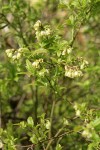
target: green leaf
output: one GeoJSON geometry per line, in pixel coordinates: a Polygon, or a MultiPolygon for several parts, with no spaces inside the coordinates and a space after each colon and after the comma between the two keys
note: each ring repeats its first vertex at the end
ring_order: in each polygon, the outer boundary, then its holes
{"type": "Polygon", "coordinates": [[[25,128],[26,127],[26,123],[23,121],[19,123],[19,124],[21,128],[25,128]]]}
{"type": "Polygon", "coordinates": [[[29,73],[33,74],[34,72],[34,70],[31,62],[27,59],[26,62],[26,67],[29,72],[29,73]]]}
{"type": "Polygon", "coordinates": [[[92,13],[94,15],[100,14],[100,1],[96,2],[93,6],[92,13]]]}
{"type": "Polygon", "coordinates": [[[100,125],[100,118],[96,118],[95,120],[91,122],[91,124],[94,128],[95,127],[99,125],[100,125]]]}
{"type": "Polygon", "coordinates": [[[95,143],[92,143],[88,145],[88,149],[86,150],[93,150],[95,145],[93,144],[95,143]]]}
{"type": "Polygon", "coordinates": [[[74,16],[72,14],[67,21],[67,25],[72,26],[74,26],[74,16]]]}
{"type": "Polygon", "coordinates": [[[82,4],[84,8],[85,7],[87,3],[87,0],[82,0],[82,4]]]}
{"type": "Polygon", "coordinates": [[[33,144],[37,144],[38,142],[37,138],[35,134],[33,134],[33,135],[30,139],[30,140],[33,144]]]}
{"type": "Polygon", "coordinates": [[[29,126],[33,127],[34,125],[33,118],[32,117],[28,117],[27,122],[29,126]]]}
{"type": "Polygon", "coordinates": [[[34,56],[40,54],[47,54],[49,52],[45,49],[41,48],[41,49],[36,50],[32,52],[32,56],[34,56]]]}
{"type": "Polygon", "coordinates": [[[56,150],[62,150],[62,147],[59,143],[58,145],[57,143],[56,150]]]}
{"type": "Polygon", "coordinates": [[[82,130],[82,126],[75,126],[74,131],[75,132],[80,132],[78,131],[82,130]]]}

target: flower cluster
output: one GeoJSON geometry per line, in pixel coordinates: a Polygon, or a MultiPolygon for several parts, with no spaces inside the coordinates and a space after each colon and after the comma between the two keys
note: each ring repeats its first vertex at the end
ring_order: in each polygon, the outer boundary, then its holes
{"type": "Polygon", "coordinates": [[[12,49],[7,49],[6,52],[7,56],[13,60],[17,60],[21,58],[23,52],[23,48],[19,48],[18,50],[12,49]]]}
{"type": "Polygon", "coordinates": [[[41,27],[42,25],[40,20],[39,20],[34,24],[34,28],[37,32],[41,27]]]}
{"type": "Polygon", "coordinates": [[[88,61],[87,61],[81,57],[78,57],[77,60],[79,62],[79,66],[81,70],[86,68],[88,65],[89,64],[88,61]]]}
{"type": "Polygon", "coordinates": [[[69,125],[69,123],[67,119],[65,118],[63,118],[63,122],[64,126],[69,125]]]}
{"type": "Polygon", "coordinates": [[[83,75],[82,71],[80,70],[79,69],[77,66],[67,66],[69,65],[65,66],[65,76],[69,77],[70,78],[79,77],[83,75]]]}
{"type": "Polygon", "coordinates": [[[83,60],[80,66],[80,69],[85,69],[83,68],[87,67],[88,63],[86,60],[83,60]]]}
{"type": "Polygon", "coordinates": [[[32,66],[35,68],[39,68],[39,64],[43,62],[43,59],[38,59],[32,63],[32,66]]]}
{"type": "Polygon", "coordinates": [[[65,48],[62,53],[62,55],[64,55],[72,53],[72,48],[70,47],[67,49],[65,48]]]}
{"type": "Polygon", "coordinates": [[[92,126],[88,123],[84,129],[82,133],[82,135],[84,138],[88,138],[88,139],[92,137],[92,131],[94,130],[93,126],[92,126]]]}
{"type": "Polygon", "coordinates": [[[39,20],[34,24],[34,28],[36,32],[36,38],[39,40],[42,38],[48,37],[51,33],[51,32],[50,28],[43,28],[42,25],[41,21],[39,20]]]}
{"type": "Polygon", "coordinates": [[[78,107],[78,104],[76,102],[73,107],[75,110],[77,118],[78,117],[80,117],[81,113],[81,112],[78,107]]]}
{"type": "Polygon", "coordinates": [[[93,137],[92,136],[91,132],[87,129],[86,129],[82,132],[82,136],[89,139],[89,138],[93,137]]]}

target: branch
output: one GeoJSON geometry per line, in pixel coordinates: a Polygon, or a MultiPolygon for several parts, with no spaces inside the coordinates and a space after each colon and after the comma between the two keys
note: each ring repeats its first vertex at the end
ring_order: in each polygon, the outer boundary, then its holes
{"type": "Polygon", "coordinates": [[[38,111],[37,113],[38,107],[38,86],[36,84],[35,94],[35,98],[34,111],[34,118],[35,116],[34,122],[36,126],[37,123],[37,115],[38,111]]]}
{"type": "Polygon", "coordinates": [[[0,30],[5,28],[5,27],[9,25],[7,24],[5,25],[0,27],[0,30]]]}
{"type": "Polygon", "coordinates": [[[2,102],[0,97],[0,129],[2,126],[2,102]]]}
{"type": "Polygon", "coordinates": [[[22,145],[14,145],[17,147],[29,148],[33,148],[37,145],[41,143],[41,144],[48,141],[52,140],[52,141],[58,138],[64,137],[65,136],[71,133],[73,133],[73,131],[70,131],[66,132],[62,134],[57,136],[57,133],[54,137],[50,138],[49,138],[45,140],[43,140],[36,144],[24,145],[20,146],[22,145]]]}
{"type": "Polygon", "coordinates": [[[84,16],[80,22],[79,28],[77,30],[73,37],[73,39],[70,44],[71,48],[72,47],[79,32],[82,25],[86,19],[86,17],[90,12],[92,9],[92,5],[89,10],[87,10],[84,16]]]}
{"type": "Polygon", "coordinates": [[[55,100],[53,100],[51,112],[50,119],[50,124],[51,124],[49,132],[49,138],[51,138],[51,134],[52,126],[53,117],[55,105],[55,100]]]}

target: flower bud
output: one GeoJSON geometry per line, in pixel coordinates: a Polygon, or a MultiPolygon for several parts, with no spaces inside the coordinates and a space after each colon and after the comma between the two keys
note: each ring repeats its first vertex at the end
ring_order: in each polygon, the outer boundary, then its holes
{"type": "Polygon", "coordinates": [[[46,129],[50,129],[51,125],[50,121],[48,120],[46,120],[46,124],[45,125],[46,129]]]}
{"type": "Polygon", "coordinates": [[[36,61],[32,63],[32,66],[38,68],[39,67],[39,63],[40,62],[36,61]]]}
{"type": "Polygon", "coordinates": [[[76,116],[79,117],[81,113],[80,110],[77,110],[76,112],[76,116]]]}
{"type": "Polygon", "coordinates": [[[1,140],[0,141],[0,149],[4,148],[3,147],[3,144],[1,140]]]}
{"type": "Polygon", "coordinates": [[[41,21],[39,19],[34,25],[34,29],[37,31],[41,25],[41,21]]]}
{"type": "Polygon", "coordinates": [[[72,48],[68,48],[67,51],[68,55],[69,54],[72,52],[72,48]]]}
{"type": "Polygon", "coordinates": [[[91,138],[92,136],[93,135],[89,132],[90,131],[86,129],[82,132],[82,136],[86,138],[91,138]]]}
{"type": "Polygon", "coordinates": [[[7,53],[11,52],[11,49],[7,49],[6,52],[7,53]]]}
{"type": "Polygon", "coordinates": [[[47,29],[46,29],[45,33],[47,34],[45,35],[50,35],[51,32],[49,28],[47,29]]]}
{"type": "Polygon", "coordinates": [[[14,60],[18,57],[15,55],[13,55],[12,58],[14,60]]]}
{"type": "Polygon", "coordinates": [[[21,56],[21,53],[17,53],[17,56],[16,56],[18,60],[21,56]]]}
{"type": "Polygon", "coordinates": [[[68,120],[64,118],[63,121],[64,126],[65,125],[69,125],[69,124],[68,120]]]}
{"type": "Polygon", "coordinates": [[[12,57],[12,53],[11,52],[6,55],[10,58],[12,57]]]}
{"type": "Polygon", "coordinates": [[[62,53],[63,57],[66,53],[66,49],[64,49],[62,53]]]}

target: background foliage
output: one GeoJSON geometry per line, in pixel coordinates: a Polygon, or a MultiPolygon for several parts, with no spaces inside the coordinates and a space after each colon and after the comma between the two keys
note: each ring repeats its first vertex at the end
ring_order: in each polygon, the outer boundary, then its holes
{"type": "Polygon", "coordinates": [[[100,16],[100,0],[15,0],[0,0],[1,9],[0,10],[0,148],[4,150],[22,150],[26,149],[41,150],[100,150],[100,100],[99,102],[100,94],[100,76],[99,78],[100,70],[100,61],[99,57],[100,55],[99,48],[100,40],[99,35],[100,28],[99,24],[100,16]]]}

